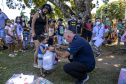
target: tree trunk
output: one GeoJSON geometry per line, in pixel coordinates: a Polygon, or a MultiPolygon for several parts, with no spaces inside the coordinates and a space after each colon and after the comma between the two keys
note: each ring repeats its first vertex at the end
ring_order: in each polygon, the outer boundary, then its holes
{"type": "MultiPolygon", "coordinates": [[[[88,18],[91,18],[91,11],[90,13],[92,6],[92,2],[91,4],[92,0],[74,0],[76,11],[76,17],[81,17],[82,19],[83,24],[85,24],[87,22],[88,18]]],[[[83,34],[82,35],[85,39],[86,37],[86,31],[87,30],[83,29],[83,34]]],[[[84,26],[83,25],[83,27],[84,27],[84,26]]]]}
{"type": "Polygon", "coordinates": [[[70,16],[70,14],[72,11],[68,5],[63,2],[65,1],[61,0],[49,0],[50,2],[60,9],[64,16],[64,18],[69,18],[70,16]]]}

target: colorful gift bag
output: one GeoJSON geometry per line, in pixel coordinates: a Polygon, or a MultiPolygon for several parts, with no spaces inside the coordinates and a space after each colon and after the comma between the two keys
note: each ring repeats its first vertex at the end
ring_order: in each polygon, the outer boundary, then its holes
{"type": "Polygon", "coordinates": [[[31,83],[32,84],[54,84],[48,80],[41,77],[38,78],[31,83]]]}
{"type": "Polygon", "coordinates": [[[126,84],[126,68],[122,68],[120,72],[119,79],[118,80],[118,84],[126,84]]]}

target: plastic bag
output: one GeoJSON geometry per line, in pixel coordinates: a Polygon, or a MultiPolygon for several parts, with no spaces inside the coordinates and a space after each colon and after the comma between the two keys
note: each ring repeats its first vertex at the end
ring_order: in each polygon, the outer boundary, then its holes
{"type": "Polygon", "coordinates": [[[56,53],[51,52],[47,50],[43,57],[43,67],[45,70],[49,70],[57,67],[58,61],[58,55],[57,57],[56,53]]]}
{"type": "Polygon", "coordinates": [[[121,42],[126,42],[126,33],[124,33],[121,37],[121,42]]]}
{"type": "Polygon", "coordinates": [[[118,84],[126,84],[126,68],[122,68],[120,72],[119,79],[118,80],[118,84]]]}

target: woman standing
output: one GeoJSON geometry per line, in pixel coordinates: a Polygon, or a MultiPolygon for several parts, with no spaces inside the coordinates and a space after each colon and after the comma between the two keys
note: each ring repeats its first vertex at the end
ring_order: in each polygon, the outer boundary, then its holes
{"type": "Polygon", "coordinates": [[[49,13],[49,15],[52,11],[52,9],[50,5],[48,4],[44,4],[41,8],[41,13],[36,13],[33,18],[32,23],[32,35],[35,45],[36,51],[35,49],[34,58],[34,65],[32,66],[37,67],[37,59],[38,51],[38,47],[40,43],[39,44],[38,38],[40,35],[41,34],[46,33],[44,32],[48,32],[48,17],[47,19],[46,14],[49,13]]]}

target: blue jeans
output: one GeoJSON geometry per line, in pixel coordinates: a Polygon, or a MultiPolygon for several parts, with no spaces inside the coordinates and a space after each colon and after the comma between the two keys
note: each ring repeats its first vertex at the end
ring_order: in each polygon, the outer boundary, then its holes
{"type": "Polygon", "coordinates": [[[0,38],[5,38],[6,35],[5,30],[6,29],[2,28],[0,30],[0,38]]]}
{"type": "Polygon", "coordinates": [[[28,44],[28,40],[23,40],[23,46],[27,46],[28,44]]]}

